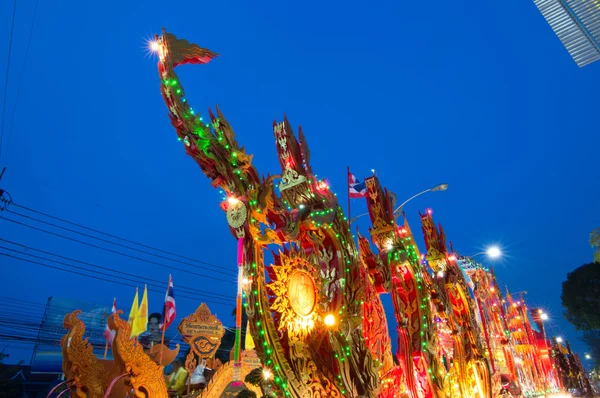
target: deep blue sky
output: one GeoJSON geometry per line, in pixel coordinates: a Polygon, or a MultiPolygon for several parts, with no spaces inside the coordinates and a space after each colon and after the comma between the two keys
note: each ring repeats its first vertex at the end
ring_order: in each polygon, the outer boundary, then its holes
{"type": "MultiPolygon", "coordinates": [[[[177,141],[159,91],[156,61],[146,54],[145,41],[162,28],[223,55],[208,66],[183,67],[179,75],[197,112],[219,103],[261,173],[279,172],[270,123],[286,114],[293,125],[302,124],[311,148],[314,171],[329,179],[346,207],[346,165],[361,179],[376,168],[381,181],[402,199],[440,182],[450,183],[450,190],[421,197],[406,207],[414,231],[420,233],[417,211],[431,206],[455,247],[464,255],[477,252],[490,242],[499,242],[508,254],[496,268],[499,280],[513,291],[527,290],[530,305],[544,307],[552,316],[549,333],[567,336],[582,354],[585,349],[561,314],[560,286],[567,272],[592,259],[587,235],[600,225],[598,165],[597,94],[600,62],[579,70],[531,0],[509,2],[465,1],[437,2],[435,6],[416,2],[275,2],[188,2],[128,1],[83,2],[41,0],[14,120],[10,128],[16,92],[36,0],[22,0],[18,3],[4,135],[10,134],[8,154],[0,159],[8,168],[0,186],[10,192],[17,203],[143,243],[235,269],[235,242],[218,207],[220,197],[177,141]]],[[[110,305],[113,295],[128,312],[134,289],[53,271],[2,257],[3,296],[42,302],[54,294],[110,305]]],[[[43,234],[0,220],[0,237],[56,253],[167,281],[169,271],[43,234]]],[[[176,293],[178,284],[234,295],[234,283],[221,283],[174,271],[176,293]]],[[[4,1],[0,9],[0,61],[3,82],[13,1],[4,1]]],[[[198,303],[181,299],[177,301],[180,315],[190,313],[198,303]]],[[[231,306],[210,305],[227,322],[231,322],[231,306]]],[[[163,294],[150,294],[150,308],[160,309],[163,294]]],[[[364,213],[365,202],[354,200],[352,214],[364,213]]]]}

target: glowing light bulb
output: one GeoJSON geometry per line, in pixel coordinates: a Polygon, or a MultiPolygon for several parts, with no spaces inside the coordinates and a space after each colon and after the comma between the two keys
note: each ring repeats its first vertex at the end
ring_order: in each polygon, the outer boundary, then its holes
{"type": "Polygon", "coordinates": [[[558,343],[562,343],[563,341],[562,337],[557,337],[556,340],[558,343]]]}
{"type": "Polygon", "coordinates": [[[548,320],[549,318],[547,314],[546,313],[542,313],[540,317],[541,317],[542,320],[548,320]]]}
{"type": "Polygon", "coordinates": [[[239,199],[235,198],[237,197],[231,196],[227,198],[227,200],[229,204],[234,205],[238,203],[239,203],[239,199]]]}
{"type": "Polygon", "coordinates": [[[335,317],[333,314],[329,314],[325,316],[324,321],[325,325],[330,327],[334,325],[336,321],[335,317]]]}
{"type": "Polygon", "coordinates": [[[266,368],[264,369],[263,370],[263,379],[268,380],[270,380],[272,378],[272,374],[270,370],[266,368]]]}
{"type": "Polygon", "coordinates": [[[158,52],[159,48],[159,45],[157,41],[151,41],[149,45],[151,51],[156,52],[158,52]]]}
{"type": "Polygon", "coordinates": [[[486,251],[487,256],[493,259],[499,258],[502,254],[502,253],[499,247],[497,246],[490,246],[486,251]]]}

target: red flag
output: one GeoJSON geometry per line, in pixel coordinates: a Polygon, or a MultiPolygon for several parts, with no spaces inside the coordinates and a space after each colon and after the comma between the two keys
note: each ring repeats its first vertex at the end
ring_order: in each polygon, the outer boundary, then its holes
{"type": "Polygon", "coordinates": [[[170,275],[169,279],[169,283],[165,298],[165,301],[163,311],[163,324],[160,328],[166,330],[173,322],[176,316],[176,308],[174,295],[174,291],[172,278],[170,275]]]}

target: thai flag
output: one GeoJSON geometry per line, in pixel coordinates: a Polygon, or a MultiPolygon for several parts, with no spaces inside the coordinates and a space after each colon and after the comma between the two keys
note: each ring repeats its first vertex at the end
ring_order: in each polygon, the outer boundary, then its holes
{"type": "Polygon", "coordinates": [[[163,309],[163,325],[161,325],[161,329],[166,330],[173,322],[176,316],[176,307],[174,295],[174,290],[173,285],[172,278],[170,275],[169,280],[169,284],[165,298],[164,308],[163,309]]]}
{"type": "MultiPolygon", "coordinates": [[[[115,336],[115,331],[112,331],[109,327],[107,322],[104,332],[104,336],[109,345],[110,344],[111,344],[115,336]]],[[[115,314],[117,310],[116,309],[116,298],[114,298],[113,303],[113,305],[111,311],[112,314],[115,314]]]]}
{"type": "Polygon", "coordinates": [[[348,172],[349,194],[350,198],[362,198],[366,197],[367,191],[366,186],[364,182],[360,182],[355,176],[348,172]]]}

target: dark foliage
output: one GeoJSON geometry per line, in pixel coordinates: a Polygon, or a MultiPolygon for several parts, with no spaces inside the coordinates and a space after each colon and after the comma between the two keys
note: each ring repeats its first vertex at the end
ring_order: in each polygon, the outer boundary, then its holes
{"type": "Polygon", "coordinates": [[[590,263],[583,265],[571,272],[567,274],[567,280],[563,282],[561,299],[562,305],[565,310],[564,314],[567,320],[575,326],[577,330],[588,331],[600,330],[600,263],[590,263]]]}

